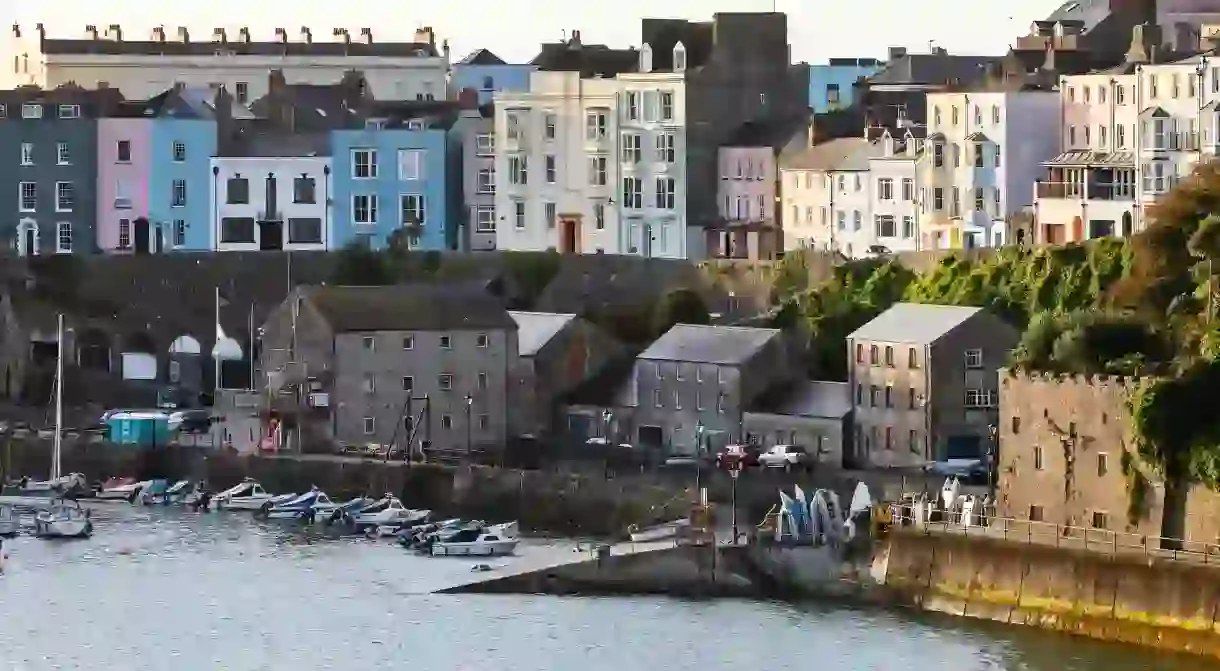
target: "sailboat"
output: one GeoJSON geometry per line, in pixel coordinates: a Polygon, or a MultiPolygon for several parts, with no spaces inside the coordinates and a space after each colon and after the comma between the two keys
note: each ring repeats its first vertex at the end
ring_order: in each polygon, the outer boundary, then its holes
{"type": "MultiPolygon", "coordinates": [[[[59,538],[88,537],[92,532],[92,525],[89,514],[74,501],[52,499],[50,505],[39,511],[35,517],[35,534],[40,537],[59,538]]],[[[55,427],[50,477],[48,482],[55,483],[61,481],[62,433],[63,343],[64,320],[61,313],[57,321],[57,337],[58,349],[55,382],[55,427]]],[[[61,497],[65,492],[57,492],[61,497]]]]}

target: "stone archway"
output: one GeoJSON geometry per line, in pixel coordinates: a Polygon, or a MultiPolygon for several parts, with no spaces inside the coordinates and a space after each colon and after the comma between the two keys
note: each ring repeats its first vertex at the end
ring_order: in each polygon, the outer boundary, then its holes
{"type": "Polygon", "coordinates": [[[188,334],[182,334],[171,343],[168,352],[172,355],[201,355],[202,348],[199,340],[188,334]]]}
{"type": "Polygon", "coordinates": [[[110,371],[112,366],[110,338],[105,332],[97,328],[87,328],[81,333],[77,342],[77,358],[78,364],[82,369],[110,371]]]}

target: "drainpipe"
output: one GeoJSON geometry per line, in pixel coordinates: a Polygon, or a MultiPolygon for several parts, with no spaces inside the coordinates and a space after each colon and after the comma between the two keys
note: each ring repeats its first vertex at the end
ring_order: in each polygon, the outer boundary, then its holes
{"type": "Polygon", "coordinates": [[[1142,108],[1143,78],[1143,65],[1137,65],[1135,69],[1135,84],[1134,101],[1136,113],[1135,136],[1135,175],[1136,185],[1135,192],[1136,196],[1135,209],[1135,231],[1143,229],[1143,209],[1142,204],[1144,167],[1142,161],[1143,120],[1139,114],[1142,108]]]}
{"type": "Polygon", "coordinates": [[[323,231],[323,248],[330,251],[333,233],[332,228],[332,206],[330,192],[330,180],[331,170],[330,166],[323,166],[323,202],[324,208],[323,231]]]}

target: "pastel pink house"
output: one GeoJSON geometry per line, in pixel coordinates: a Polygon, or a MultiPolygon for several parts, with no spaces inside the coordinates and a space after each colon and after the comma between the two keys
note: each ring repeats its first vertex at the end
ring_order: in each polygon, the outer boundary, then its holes
{"type": "Polygon", "coordinates": [[[782,232],[775,215],[777,188],[777,152],[775,147],[741,138],[737,141],[718,150],[719,177],[718,202],[719,221],[706,229],[708,256],[715,258],[734,258],[758,260],[774,259],[783,246],[782,232]]]}
{"type": "Polygon", "coordinates": [[[149,218],[149,185],[153,167],[152,137],[154,120],[146,118],[118,118],[98,119],[97,174],[97,244],[102,253],[130,253],[133,248],[132,238],[136,220],[149,218]]]}

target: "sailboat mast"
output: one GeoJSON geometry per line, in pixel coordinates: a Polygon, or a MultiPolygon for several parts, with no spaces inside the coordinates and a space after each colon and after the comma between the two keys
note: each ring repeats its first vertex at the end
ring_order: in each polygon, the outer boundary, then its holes
{"type": "Polygon", "coordinates": [[[61,473],[62,407],[63,361],[64,316],[61,312],[57,317],[57,359],[55,379],[55,430],[53,440],[53,452],[50,479],[53,481],[60,477],[61,473]]]}

